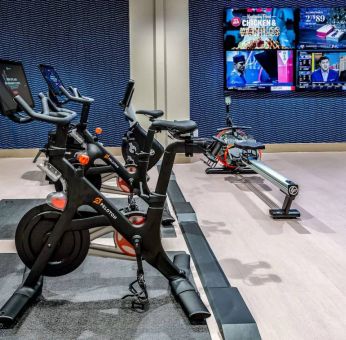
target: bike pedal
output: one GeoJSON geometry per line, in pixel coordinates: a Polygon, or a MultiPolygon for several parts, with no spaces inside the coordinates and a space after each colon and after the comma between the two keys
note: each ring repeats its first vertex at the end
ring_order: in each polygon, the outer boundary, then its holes
{"type": "Polygon", "coordinates": [[[143,301],[139,300],[133,300],[131,304],[131,308],[135,311],[138,312],[142,312],[140,313],[147,311],[149,307],[149,301],[147,300],[143,301]]]}

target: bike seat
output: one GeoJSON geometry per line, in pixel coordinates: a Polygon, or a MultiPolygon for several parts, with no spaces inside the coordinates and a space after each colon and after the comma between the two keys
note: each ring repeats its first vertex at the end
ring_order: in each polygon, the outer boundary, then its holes
{"type": "Polygon", "coordinates": [[[234,144],[235,147],[244,150],[256,150],[265,149],[265,145],[259,142],[253,141],[246,140],[242,141],[236,141],[234,144]]]}
{"type": "Polygon", "coordinates": [[[152,124],[153,127],[158,131],[164,130],[168,130],[176,132],[180,134],[190,133],[197,129],[197,125],[194,121],[190,120],[178,121],[155,120],[152,124]]]}
{"type": "Polygon", "coordinates": [[[152,118],[158,118],[164,115],[164,112],[161,110],[140,110],[136,111],[136,114],[142,114],[148,116],[152,118]]]}

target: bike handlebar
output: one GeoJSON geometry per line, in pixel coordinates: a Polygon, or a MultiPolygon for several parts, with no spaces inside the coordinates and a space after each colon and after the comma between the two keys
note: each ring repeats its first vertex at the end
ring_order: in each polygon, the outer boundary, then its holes
{"type": "Polygon", "coordinates": [[[40,93],[39,96],[41,100],[42,106],[42,112],[35,112],[20,95],[15,96],[14,99],[30,117],[32,119],[50,123],[62,125],[66,125],[72,121],[77,115],[77,113],[73,111],[67,109],[57,108],[53,102],[42,93],[40,93]]]}
{"type": "Polygon", "coordinates": [[[20,113],[16,112],[8,116],[9,119],[16,123],[23,124],[31,122],[33,119],[33,118],[27,115],[24,115],[20,113]]]}
{"type": "Polygon", "coordinates": [[[89,97],[82,96],[78,89],[70,86],[69,89],[71,92],[68,91],[64,86],[60,85],[59,87],[63,94],[70,100],[75,102],[84,103],[90,103],[90,104],[94,102],[94,99],[89,97]],[[71,93],[72,91],[72,95],[71,93]]]}

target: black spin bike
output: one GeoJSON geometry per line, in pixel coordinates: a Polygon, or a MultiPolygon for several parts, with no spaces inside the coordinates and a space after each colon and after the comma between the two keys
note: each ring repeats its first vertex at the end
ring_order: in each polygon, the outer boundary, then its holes
{"type": "MultiPolygon", "coordinates": [[[[119,166],[120,162],[105,149],[97,136],[91,134],[87,128],[88,124],[89,114],[93,99],[81,95],[77,88],[70,87],[66,89],[59,75],[53,66],[41,64],[39,68],[49,88],[49,99],[60,109],[70,102],[74,102],[82,104],[82,109],[79,123],[75,125],[71,125],[68,136],[66,149],[71,161],[75,161],[76,154],[87,154],[89,158],[89,162],[86,166],[86,176],[95,186],[103,192],[128,194],[128,211],[137,211],[138,207],[134,198],[133,194],[139,192],[138,181],[132,181],[132,175],[136,173],[139,165],[139,155],[146,143],[147,133],[141,126],[137,120],[136,115],[141,114],[148,116],[151,121],[155,120],[163,115],[163,111],[159,110],[143,110],[135,111],[131,102],[134,91],[135,83],[132,79],[128,83],[123,98],[119,104],[123,109],[125,118],[129,123],[129,128],[124,135],[121,148],[123,157],[125,161],[124,167],[126,171],[121,172],[119,166]],[[106,184],[115,177],[116,181],[116,186],[106,184]]],[[[155,166],[163,154],[164,148],[155,138],[151,147],[148,170],[155,166]]],[[[45,154],[49,163],[49,153],[50,145],[54,143],[56,133],[53,129],[49,134],[48,142],[39,152],[34,161],[35,163],[41,153],[45,154]]],[[[47,170],[47,167],[39,166],[55,184],[56,190],[60,191],[67,189],[63,177],[56,181],[47,170]]],[[[163,226],[169,226],[175,221],[166,206],[165,208],[162,221],[163,226]]],[[[147,195],[146,187],[144,187],[145,194],[147,195]]]]}
{"type": "MultiPolygon", "coordinates": [[[[166,130],[177,140],[166,148],[155,191],[148,194],[148,208],[145,223],[136,225],[125,215],[85,177],[85,166],[73,164],[66,158],[66,145],[71,122],[76,116],[75,112],[55,107],[51,101],[41,93],[42,112],[33,111],[34,105],[23,67],[21,63],[13,63],[7,69],[13,79],[19,80],[15,89],[7,86],[6,81],[0,80],[0,108],[2,114],[19,123],[35,120],[56,125],[56,134],[54,144],[50,146],[50,166],[61,174],[67,183],[68,189],[65,200],[55,194],[47,196],[47,203],[33,208],[21,219],[16,231],[15,242],[19,257],[30,270],[22,284],[0,310],[0,323],[6,326],[11,324],[33,299],[41,294],[44,276],[60,276],[72,272],[83,262],[88,253],[90,242],[89,229],[110,225],[115,229],[134,247],[138,266],[137,278],[130,286],[130,295],[134,297],[133,305],[142,307],[148,303],[148,294],[146,289],[142,258],[161,272],[169,281],[173,294],[181,304],[188,317],[193,321],[200,321],[210,316],[210,314],[193,286],[188,279],[184,270],[180,269],[169,258],[162,246],[160,235],[160,224],[166,198],[166,193],[176,153],[181,152],[188,154],[195,152],[202,153],[206,146],[206,141],[192,138],[192,133],[198,127],[194,121],[172,121],[157,120],[151,123],[143,152],[139,156],[139,178],[145,178],[152,143],[156,132],[166,130]],[[84,205],[93,208],[84,210],[84,205]],[[26,113],[27,117],[23,116],[22,111],[26,113]],[[135,283],[139,288],[135,289],[135,283]]],[[[126,170],[120,165],[122,171],[126,170]]]]}

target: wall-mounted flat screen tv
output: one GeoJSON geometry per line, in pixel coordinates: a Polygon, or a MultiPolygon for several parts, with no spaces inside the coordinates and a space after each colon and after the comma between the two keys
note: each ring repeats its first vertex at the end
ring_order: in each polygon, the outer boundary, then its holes
{"type": "Polygon", "coordinates": [[[260,89],[269,91],[282,90],[291,91],[295,89],[294,72],[294,50],[254,50],[252,51],[226,51],[226,89],[230,90],[234,89],[243,90],[260,89]]]}
{"type": "Polygon", "coordinates": [[[299,33],[298,49],[319,49],[342,48],[346,48],[346,7],[342,8],[300,8],[299,33]]]}
{"type": "Polygon", "coordinates": [[[305,51],[302,50],[297,52],[297,89],[304,90],[346,90],[346,51],[335,50],[305,51]]]}
{"type": "Polygon", "coordinates": [[[239,9],[229,8],[225,10],[224,27],[224,36],[225,50],[268,49],[294,49],[296,42],[295,23],[297,14],[295,9],[291,8],[245,8],[239,9]]]}

